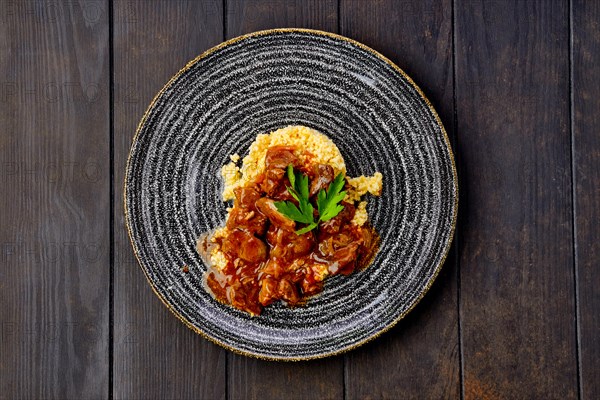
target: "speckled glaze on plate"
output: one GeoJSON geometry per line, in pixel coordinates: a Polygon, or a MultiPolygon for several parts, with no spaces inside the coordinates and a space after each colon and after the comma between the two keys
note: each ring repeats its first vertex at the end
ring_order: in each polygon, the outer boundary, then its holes
{"type": "Polygon", "coordinates": [[[323,357],[346,351],[367,342],[396,324],[425,294],[440,270],[452,240],[457,210],[457,180],[452,153],[441,121],[423,94],[407,75],[379,53],[355,41],[326,32],[296,29],[277,29],[245,35],[216,46],[189,63],[156,96],[141,121],[132,145],[125,177],[125,210],[128,230],[136,256],[155,293],[174,314],[196,332],[229,349],[246,355],[275,360],[297,360],[323,357]],[[279,304],[268,306],[258,318],[216,302],[204,289],[201,281],[206,268],[194,247],[198,236],[223,224],[228,204],[222,202],[219,171],[233,153],[245,154],[256,135],[293,124],[305,125],[325,133],[336,143],[345,159],[349,176],[383,174],[382,197],[370,197],[368,208],[371,223],[381,235],[381,247],[369,268],[347,277],[339,276],[326,280],[324,293],[310,299],[306,306],[291,309],[279,304]],[[188,265],[188,274],[181,270],[188,265]]]}

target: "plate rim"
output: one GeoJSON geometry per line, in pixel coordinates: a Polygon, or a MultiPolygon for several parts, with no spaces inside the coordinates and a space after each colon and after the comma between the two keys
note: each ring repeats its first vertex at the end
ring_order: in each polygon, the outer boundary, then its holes
{"type": "Polygon", "coordinates": [[[455,159],[448,135],[438,114],[429,100],[422,90],[407,73],[384,55],[370,47],[353,39],[334,33],[321,30],[302,28],[274,28],[247,33],[222,42],[206,50],[191,60],[173,76],[169,80],[154,97],[146,109],[137,127],[131,143],[124,172],[123,193],[123,201],[126,231],[137,262],[152,290],[169,311],[173,314],[190,329],[211,342],[237,354],[270,361],[302,361],[318,359],[339,355],[357,348],[379,337],[394,327],[409,313],[415,308],[429,291],[439,274],[446,260],[453,241],[456,228],[459,202],[459,195],[458,178],[455,159]],[[397,72],[401,74],[417,92],[427,105],[442,133],[442,137],[450,158],[454,190],[454,205],[452,215],[451,229],[443,251],[443,255],[425,287],[408,308],[382,329],[360,341],[333,351],[304,356],[285,357],[269,356],[239,349],[231,346],[208,334],[190,322],[169,304],[157,289],[146,271],[134,242],[127,202],[128,192],[128,178],[133,149],[139,134],[155,104],[163,94],[179,77],[204,58],[221,49],[244,39],[268,35],[275,33],[298,33],[296,32],[324,36],[344,41],[370,53],[390,66],[397,72]]]}

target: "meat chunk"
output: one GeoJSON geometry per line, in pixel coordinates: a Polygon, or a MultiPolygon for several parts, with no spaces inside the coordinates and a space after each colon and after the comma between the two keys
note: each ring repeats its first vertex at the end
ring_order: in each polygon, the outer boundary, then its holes
{"type": "Polygon", "coordinates": [[[293,283],[286,279],[282,279],[279,283],[277,288],[278,294],[280,298],[287,301],[289,305],[293,305],[297,303],[300,299],[296,287],[293,283]]]}
{"type": "Polygon", "coordinates": [[[292,258],[297,258],[309,254],[313,248],[315,244],[315,239],[312,231],[302,235],[296,235],[291,237],[288,245],[289,249],[289,253],[292,258]]]}
{"type": "Polygon", "coordinates": [[[262,309],[258,303],[258,292],[256,289],[242,285],[238,280],[227,287],[226,291],[227,301],[236,308],[246,311],[253,315],[259,315],[262,309]]]}
{"type": "Polygon", "coordinates": [[[278,299],[278,295],[277,290],[278,283],[276,279],[270,278],[266,278],[261,281],[261,287],[258,299],[260,303],[264,306],[266,306],[272,303],[278,299]]]}
{"type": "Polygon", "coordinates": [[[207,286],[211,289],[217,299],[224,301],[226,300],[226,277],[221,274],[221,273],[217,271],[213,271],[208,274],[206,278],[206,282],[207,286]]]}
{"type": "Polygon", "coordinates": [[[365,251],[369,251],[373,246],[374,242],[376,239],[373,233],[370,229],[362,227],[364,228],[361,228],[362,246],[365,251]]]}
{"type": "Polygon", "coordinates": [[[360,231],[362,243],[359,250],[360,257],[358,263],[360,266],[364,266],[371,260],[377,249],[378,239],[379,239],[375,231],[367,227],[361,227],[360,231]]]}
{"type": "Polygon", "coordinates": [[[320,255],[327,258],[333,255],[335,250],[333,244],[333,238],[331,237],[327,237],[329,238],[324,239],[319,242],[318,248],[320,255]]]}
{"type": "Polygon", "coordinates": [[[309,193],[311,197],[317,193],[322,189],[326,189],[329,185],[334,179],[334,171],[332,167],[328,165],[324,164],[316,164],[313,169],[313,174],[314,176],[311,182],[309,193]]]}
{"type": "Polygon", "coordinates": [[[256,202],[256,208],[265,216],[269,219],[272,224],[280,228],[288,230],[295,230],[295,222],[285,216],[278,211],[275,205],[273,200],[265,197],[263,197],[256,202]]]}
{"type": "Polygon", "coordinates": [[[249,186],[239,187],[234,189],[234,193],[236,200],[236,206],[244,207],[250,210],[254,209],[256,201],[262,197],[257,186],[255,185],[247,185],[249,186]]]}
{"type": "Polygon", "coordinates": [[[226,253],[252,263],[260,262],[266,260],[267,256],[267,247],[265,243],[247,231],[239,229],[236,229],[226,237],[222,244],[222,250],[226,253]]]}
{"type": "Polygon", "coordinates": [[[340,203],[345,207],[338,215],[331,219],[321,224],[320,231],[322,234],[319,239],[329,235],[337,233],[341,230],[343,226],[351,221],[354,216],[355,212],[355,208],[353,204],[346,202],[340,203]]]}
{"type": "Polygon", "coordinates": [[[288,261],[292,261],[294,259],[305,255],[311,252],[315,244],[315,239],[312,231],[302,235],[297,235],[295,232],[271,226],[267,232],[267,242],[272,246],[271,251],[271,257],[281,258],[288,261]]]}
{"type": "Polygon", "coordinates": [[[247,261],[255,263],[260,262],[266,260],[267,256],[267,249],[266,244],[259,239],[251,235],[246,238],[246,240],[242,241],[239,250],[239,257],[247,261]]]}
{"type": "Polygon", "coordinates": [[[276,278],[279,278],[284,272],[283,266],[281,264],[276,258],[270,258],[264,265],[262,269],[261,268],[261,273],[264,275],[269,275],[276,278]]]}
{"type": "Polygon", "coordinates": [[[253,234],[259,235],[263,235],[266,231],[268,219],[265,216],[257,211],[250,210],[246,207],[241,207],[235,206],[230,213],[226,225],[229,230],[243,229],[253,234]]]}
{"type": "Polygon", "coordinates": [[[294,165],[298,160],[294,153],[295,147],[291,146],[273,146],[268,149],[266,155],[265,162],[265,166],[267,170],[275,168],[285,170],[289,164],[294,165]]]}
{"type": "Polygon", "coordinates": [[[264,234],[267,226],[267,218],[256,210],[255,202],[261,197],[258,187],[254,184],[234,189],[235,198],[235,203],[227,221],[226,225],[228,229],[233,230],[237,228],[241,228],[246,230],[253,234],[260,235],[264,234]]]}
{"type": "Polygon", "coordinates": [[[284,182],[285,170],[277,168],[268,169],[265,173],[264,179],[261,185],[261,189],[269,196],[273,196],[277,193],[282,192],[285,188],[284,182]]]}
{"type": "Polygon", "coordinates": [[[290,146],[273,146],[267,150],[265,161],[265,172],[263,180],[261,184],[261,188],[268,196],[272,196],[278,193],[281,193],[284,188],[285,190],[284,178],[288,165],[293,165],[297,162],[297,158],[294,154],[295,147],[290,146]]]}
{"type": "Polygon", "coordinates": [[[345,247],[338,250],[332,255],[331,261],[337,263],[339,269],[339,273],[346,275],[350,273],[354,270],[355,262],[358,255],[359,243],[354,242],[345,247]]]}
{"type": "Polygon", "coordinates": [[[315,279],[312,273],[307,273],[301,283],[301,288],[304,295],[309,296],[321,292],[323,288],[323,282],[315,279]]]}

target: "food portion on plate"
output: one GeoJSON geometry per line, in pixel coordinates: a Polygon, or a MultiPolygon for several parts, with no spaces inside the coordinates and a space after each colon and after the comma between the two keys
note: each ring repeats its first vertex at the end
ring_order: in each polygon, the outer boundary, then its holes
{"type": "Polygon", "coordinates": [[[322,291],[324,278],[338,274],[347,275],[368,265],[377,249],[378,234],[369,224],[364,196],[368,193],[379,197],[382,189],[382,173],[376,172],[373,176],[347,177],[345,162],[337,146],[324,134],[304,126],[289,126],[267,134],[259,134],[250,147],[249,153],[239,166],[240,156],[236,154],[230,156],[231,162],[222,167],[221,173],[224,181],[223,201],[233,200],[233,207],[229,208],[225,225],[198,238],[197,249],[209,267],[204,278],[206,289],[219,301],[254,315],[260,315],[262,308],[281,300],[290,307],[305,303],[308,298],[322,291]]]}

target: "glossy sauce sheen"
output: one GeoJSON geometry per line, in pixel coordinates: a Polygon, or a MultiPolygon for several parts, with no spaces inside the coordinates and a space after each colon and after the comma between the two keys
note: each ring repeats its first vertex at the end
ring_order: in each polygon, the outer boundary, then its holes
{"type": "MultiPolygon", "coordinates": [[[[286,189],[290,184],[285,172],[288,165],[308,176],[310,180],[309,194],[316,211],[315,198],[320,189],[326,189],[335,177],[331,166],[306,162],[302,165],[294,154],[295,148],[290,146],[273,146],[267,152],[264,173],[248,184],[235,190],[235,201],[226,223],[228,235],[214,239],[227,260],[227,266],[222,270],[212,267],[207,271],[206,284],[217,300],[254,315],[259,315],[264,307],[280,299],[290,306],[301,304],[310,296],[322,291],[324,277],[340,274],[347,275],[367,265],[375,252],[378,240],[376,232],[370,227],[350,224],[356,210],[352,203],[342,202],[344,209],[335,217],[328,221],[320,223],[317,228],[299,236],[294,231],[304,226],[293,221],[280,213],[274,205],[275,201],[286,200],[295,201],[286,189]]],[[[206,238],[204,245],[206,249],[210,238],[206,238]]]]}

